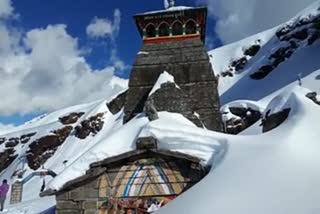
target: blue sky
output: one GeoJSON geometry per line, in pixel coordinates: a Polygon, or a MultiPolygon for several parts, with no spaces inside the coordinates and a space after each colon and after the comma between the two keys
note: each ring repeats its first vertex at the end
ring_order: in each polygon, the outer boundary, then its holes
{"type": "MultiPolygon", "coordinates": [[[[128,78],[132,64],[141,46],[141,40],[132,17],[135,14],[148,11],[163,9],[163,0],[121,0],[115,1],[99,0],[0,0],[0,80],[0,129],[3,124],[11,124],[18,125],[40,114],[80,103],[88,102],[110,96],[111,85],[114,79],[113,74],[128,78]],[[103,24],[105,31],[96,31],[98,24],[103,24]]],[[[287,20],[315,0],[180,0],[176,0],[176,5],[195,6],[207,6],[209,10],[209,17],[207,21],[207,48],[212,49],[273,27],[287,20]]]]}
{"type": "MultiPolygon", "coordinates": [[[[93,0],[77,0],[76,2],[71,0],[56,0],[52,1],[34,0],[12,0],[12,4],[14,11],[18,18],[7,21],[8,25],[12,26],[24,32],[30,31],[34,29],[43,29],[50,25],[63,24],[67,26],[66,30],[69,35],[76,38],[82,49],[89,50],[84,56],[90,66],[94,69],[101,69],[113,63],[110,59],[111,55],[110,49],[116,49],[118,58],[126,64],[126,68],[114,73],[122,78],[128,78],[130,73],[130,66],[133,64],[135,57],[141,46],[141,40],[132,17],[135,14],[147,11],[163,9],[163,0],[157,0],[113,1],[93,0]],[[93,39],[89,38],[86,32],[86,28],[94,17],[101,18],[111,19],[116,8],[121,12],[121,18],[120,29],[118,35],[114,40],[103,38],[93,39]]],[[[36,109],[31,113],[24,113],[16,112],[12,114],[0,114],[0,123],[18,125],[27,121],[40,114],[46,112],[36,109]]],[[[207,44],[208,48],[218,47],[222,44],[214,32],[215,20],[212,18],[208,20],[208,28],[207,33],[210,37],[207,44]]],[[[191,6],[196,6],[193,0],[179,0],[176,4],[191,6]]]]}
{"type": "MultiPolygon", "coordinates": [[[[152,0],[116,1],[90,0],[77,0],[76,2],[71,0],[56,0],[52,1],[34,0],[22,1],[24,0],[13,0],[14,7],[20,16],[18,25],[19,24],[26,29],[45,27],[49,24],[66,24],[68,33],[78,38],[81,45],[92,48],[92,52],[86,56],[91,66],[95,68],[103,68],[108,62],[108,42],[99,40],[97,41],[88,40],[86,33],[86,27],[94,17],[104,18],[111,17],[116,7],[121,11],[121,22],[119,35],[116,41],[119,58],[125,61],[129,66],[133,63],[135,56],[141,45],[141,40],[132,17],[135,14],[147,11],[163,9],[163,0],[152,0]]],[[[210,44],[207,45],[211,48],[222,45],[214,32],[215,19],[208,19],[208,29],[207,34],[210,35],[210,44]],[[214,38],[214,44],[212,41],[214,38]]],[[[182,5],[195,6],[194,0],[178,0],[177,4],[182,5]]],[[[123,76],[128,77],[128,70],[123,76]]]]}

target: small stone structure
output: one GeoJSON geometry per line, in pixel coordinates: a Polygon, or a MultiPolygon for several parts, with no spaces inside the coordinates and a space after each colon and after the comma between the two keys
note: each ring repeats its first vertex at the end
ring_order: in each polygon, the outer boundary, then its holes
{"type": "Polygon", "coordinates": [[[199,181],[209,171],[200,164],[200,159],[181,153],[157,149],[157,140],[151,137],[137,139],[137,150],[132,151],[91,164],[90,168],[85,175],[67,183],[63,187],[59,192],[55,193],[57,202],[56,208],[58,214],[77,214],[81,213],[86,214],[116,214],[132,212],[133,213],[147,213],[148,205],[157,201],[165,205],[199,181]]]}
{"type": "Polygon", "coordinates": [[[14,204],[19,203],[22,201],[23,187],[23,186],[22,182],[16,182],[11,185],[11,189],[10,204],[14,204]]]}

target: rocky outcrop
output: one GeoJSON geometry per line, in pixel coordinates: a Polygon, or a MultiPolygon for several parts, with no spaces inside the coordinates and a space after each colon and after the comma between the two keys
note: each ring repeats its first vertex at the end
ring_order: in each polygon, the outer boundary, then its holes
{"type": "Polygon", "coordinates": [[[33,132],[31,133],[26,134],[22,135],[21,134],[20,141],[23,145],[24,144],[28,143],[30,141],[31,137],[32,137],[37,134],[35,133],[37,132],[33,132]]]}
{"type": "Polygon", "coordinates": [[[261,46],[257,44],[256,44],[254,45],[253,45],[248,48],[244,51],[244,55],[253,57],[254,56],[256,55],[261,48],[261,46]]]}
{"type": "Polygon", "coordinates": [[[261,67],[260,68],[257,72],[256,72],[250,75],[251,78],[257,80],[259,80],[265,78],[274,68],[273,66],[269,65],[265,65],[261,67]]]}
{"type": "Polygon", "coordinates": [[[14,148],[8,148],[4,150],[5,151],[0,152],[0,173],[4,170],[15,160],[18,155],[15,154],[15,152],[14,148]]]}
{"type": "Polygon", "coordinates": [[[317,92],[311,92],[307,94],[306,93],[306,97],[313,101],[315,104],[320,105],[320,100],[318,100],[317,95],[318,97],[317,92]]]}
{"type": "Polygon", "coordinates": [[[6,138],[5,137],[1,137],[0,140],[0,145],[1,145],[6,142],[6,138]]]}
{"type": "Polygon", "coordinates": [[[45,136],[42,137],[36,140],[29,145],[29,149],[27,152],[27,157],[28,165],[31,169],[36,170],[40,168],[50,157],[52,157],[58,148],[58,147],[62,145],[69,136],[73,129],[73,127],[71,126],[64,126],[66,127],[52,131],[52,134],[45,136]]]}
{"type": "Polygon", "coordinates": [[[124,107],[127,94],[127,91],[124,92],[120,94],[114,99],[111,102],[107,103],[107,106],[109,110],[112,114],[116,114],[124,107]]]}
{"type": "Polygon", "coordinates": [[[271,114],[270,116],[268,112],[267,113],[264,119],[263,117],[262,124],[261,124],[263,127],[263,133],[267,132],[277,127],[283,123],[288,117],[291,109],[289,108],[287,108],[279,112],[271,114]]]}
{"type": "Polygon", "coordinates": [[[248,62],[250,58],[256,55],[259,51],[261,49],[260,40],[257,40],[255,44],[249,47],[243,51],[243,56],[239,57],[239,58],[232,61],[231,60],[229,67],[228,65],[228,69],[220,73],[221,76],[224,77],[232,77],[236,74],[241,72],[244,69],[248,62]]]}
{"type": "Polygon", "coordinates": [[[241,132],[260,120],[262,115],[260,111],[255,110],[251,108],[235,107],[229,107],[229,111],[234,115],[237,116],[229,119],[230,120],[225,121],[225,132],[229,134],[237,134],[241,132]]]}
{"type": "Polygon", "coordinates": [[[73,124],[77,122],[81,116],[82,117],[85,113],[83,112],[72,112],[74,113],[70,113],[70,114],[59,118],[59,120],[62,124],[67,125],[73,124]]]}
{"type": "MultiPolygon", "coordinates": [[[[124,112],[124,122],[127,122],[139,113],[143,112],[144,105],[148,97],[151,90],[162,72],[166,71],[174,77],[176,83],[183,92],[184,96],[188,96],[188,111],[192,112],[197,112],[201,121],[208,129],[221,131],[222,125],[220,111],[219,97],[217,89],[217,80],[214,76],[207,52],[204,48],[201,39],[189,39],[191,40],[160,43],[148,43],[143,45],[141,52],[148,52],[148,54],[139,54],[133,67],[131,74],[124,112]]],[[[169,85],[162,92],[158,92],[157,97],[154,101],[154,103],[158,111],[173,111],[185,115],[185,109],[180,109],[174,106],[181,101],[176,100],[177,96],[175,94],[171,95],[165,91],[176,90],[169,85]],[[157,108],[161,104],[161,110],[157,108]]],[[[175,91],[177,94],[182,92],[175,91]]]]}
{"type": "Polygon", "coordinates": [[[20,139],[17,137],[18,138],[13,137],[9,139],[8,140],[5,145],[5,147],[9,148],[13,148],[19,144],[20,143],[20,139]]]}
{"type": "Polygon", "coordinates": [[[305,40],[307,45],[312,45],[320,39],[320,16],[318,15],[316,16],[312,16],[306,17],[284,26],[276,32],[276,35],[281,42],[282,42],[281,47],[276,50],[269,55],[269,63],[260,68],[255,72],[250,75],[251,79],[258,80],[265,78],[269,74],[281,64],[291,57],[299,47],[305,46],[305,40]]]}
{"type": "Polygon", "coordinates": [[[104,123],[103,119],[104,113],[99,113],[89,118],[80,122],[82,123],[75,127],[75,136],[80,139],[84,139],[88,137],[91,134],[95,135],[96,134],[100,131],[102,130],[104,123]]]}

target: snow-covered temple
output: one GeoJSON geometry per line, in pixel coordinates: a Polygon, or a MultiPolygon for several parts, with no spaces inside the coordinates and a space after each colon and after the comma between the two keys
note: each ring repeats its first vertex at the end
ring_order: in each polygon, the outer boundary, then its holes
{"type": "MultiPolygon", "coordinates": [[[[198,127],[221,131],[221,119],[217,87],[217,81],[212,69],[207,52],[204,47],[207,8],[175,7],[174,1],[170,1],[169,7],[164,10],[145,13],[136,15],[135,19],[143,41],[142,49],[138,54],[130,78],[128,91],[120,95],[108,104],[109,110],[114,114],[124,109],[124,123],[129,123],[137,119],[137,115],[147,116],[150,121],[159,119],[158,112],[165,112],[178,113],[184,120],[188,119],[198,127]]],[[[121,152],[97,162],[91,164],[85,175],[76,178],[65,183],[61,188],[47,191],[43,194],[55,194],[57,201],[57,214],[72,213],[96,213],[105,214],[128,213],[150,213],[165,205],[198,182],[208,173],[210,167],[204,159],[185,150],[179,150],[179,145],[176,149],[169,145],[165,146],[159,143],[158,138],[145,132],[136,133],[135,143],[130,150],[121,152]]],[[[198,154],[203,154],[200,147],[198,154]]]]}

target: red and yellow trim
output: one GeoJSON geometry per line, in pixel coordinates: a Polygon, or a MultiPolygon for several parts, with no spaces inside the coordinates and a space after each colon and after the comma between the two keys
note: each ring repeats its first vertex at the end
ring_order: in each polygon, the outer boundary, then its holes
{"type": "Polygon", "coordinates": [[[146,38],[143,40],[145,44],[146,43],[160,43],[164,42],[179,41],[190,39],[200,38],[200,34],[190,34],[186,35],[182,35],[170,36],[158,37],[146,38]]]}

